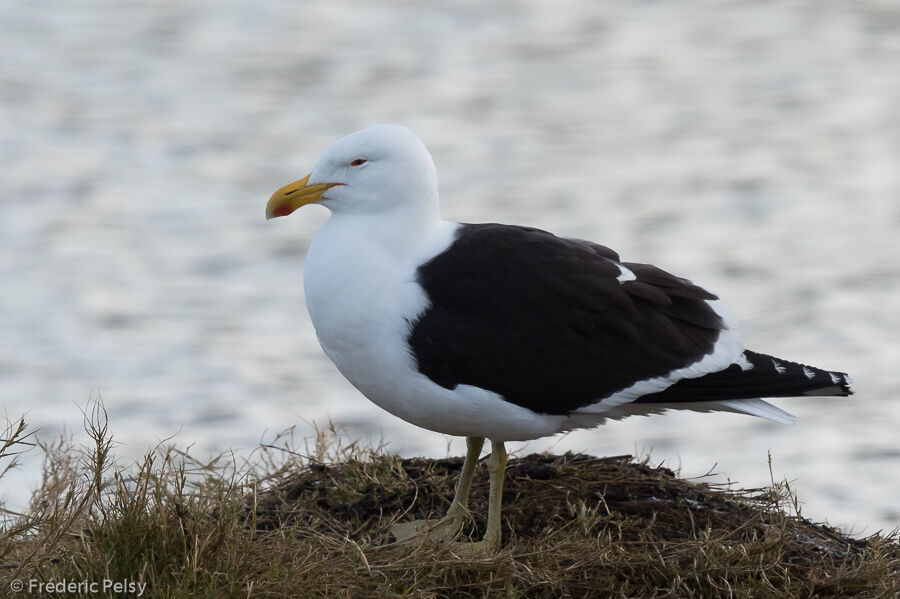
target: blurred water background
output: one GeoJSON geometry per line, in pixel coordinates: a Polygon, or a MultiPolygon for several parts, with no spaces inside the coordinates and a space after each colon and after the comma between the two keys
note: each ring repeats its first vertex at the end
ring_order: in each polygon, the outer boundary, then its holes
{"type": "MultiPolygon", "coordinates": [[[[0,406],[11,420],[22,414],[48,441],[66,429],[82,441],[80,405],[101,394],[122,461],[134,460],[165,437],[209,455],[234,448],[240,455],[293,423],[301,437],[330,422],[405,455],[462,454],[464,442],[418,429],[378,410],[341,378],[319,349],[304,306],[301,281],[304,251],[327,213],[317,206],[266,224],[263,207],[272,190],[307,173],[327,142],[376,121],[411,125],[430,148],[438,165],[445,218],[527,224],[610,245],[629,260],[653,262],[719,292],[751,348],[855,375],[858,397],[777,401],[801,419],[793,428],[735,415],[680,414],[637,419],[512,447],[519,452],[568,449],[599,454],[646,453],[692,477],[714,468],[742,487],[768,483],[767,451],[772,450],[774,477],[793,481],[808,516],[864,534],[898,526],[900,490],[900,341],[900,4],[888,1],[690,2],[686,1],[436,2],[382,1],[363,3],[210,0],[141,2],[116,0],[22,2],[0,1],[0,406]]],[[[10,507],[23,507],[40,476],[39,460],[27,456],[23,467],[1,482],[10,507]]]]}

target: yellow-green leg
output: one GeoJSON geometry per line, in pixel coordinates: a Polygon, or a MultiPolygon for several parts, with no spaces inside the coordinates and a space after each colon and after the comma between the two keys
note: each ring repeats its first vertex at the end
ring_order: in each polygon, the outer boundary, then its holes
{"type": "Polygon", "coordinates": [[[502,488],[504,481],[507,456],[503,442],[492,441],[492,452],[487,464],[490,476],[487,529],[482,540],[474,543],[454,543],[451,550],[460,555],[478,557],[495,552],[500,549],[502,540],[501,521],[502,488]]]}
{"type": "Polygon", "coordinates": [[[447,516],[459,522],[459,526],[461,527],[465,519],[469,517],[468,503],[473,475],[484,443],[484,437],[467,437],[467,452],[463,467],[454,498],[448,511],[447,516]]]}
{"type": "Polygon", "coordinates": [[[482,542],[485,550],[495,551],[500,548],[502,539],[501,526],[501,515],[502,491],[505,475],[505,471],[507,460],[507,453],[503,443],[492,441],[492,452],[487,464],[490,476],[490,483],[487,528],[482,542]]]}
{"type": "Polygon", "coordinates": [[[458,482],[455,495],[446,516],[438,520],[418,520],[410,522],[398,523],[391,527],[391,532],[397,540],[401,541],[421,535],[427,535],[435,540],[452,540],[459,534],[466,520],[469,516],[468,503],[472,480],[485,439],[481,437],[467,437],[467,451],[460,478],[458,482]]]}

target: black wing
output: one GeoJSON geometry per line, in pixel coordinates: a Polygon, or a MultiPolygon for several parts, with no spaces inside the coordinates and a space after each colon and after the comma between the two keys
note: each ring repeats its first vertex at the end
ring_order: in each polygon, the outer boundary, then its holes
{"type": "Polygon", "coordinates": [[[663,375],[696,362],[711,353],[724,324],[707,302],[717,297],[686,280],[650,265],[623,263],[637,278],[624,281],[616,252],[585,241],[563,239],[537,229],[496,224],[461,225],[453,245],[417,269],[417,279],[430,299],[430,307],[412,324],[408,340],[420,371],[438,384],[451,389],[462,383],[495,391],[506,400],[541,413],[564,414],[596,402],[639,381],[663,375]]]}
{"type": "Polygon", "coordinates": [[[805,395],[823,396],[827,395],[848,396],[853,394],[851,380],[846,373],[829,371],[747,350],[742,354],[747,363],[744,367],[734,364],[725,369],[696,378],[680,380],[664,390],[637,398],[634,403],[673,403],[757,398],[790,397],[805,395]]]}

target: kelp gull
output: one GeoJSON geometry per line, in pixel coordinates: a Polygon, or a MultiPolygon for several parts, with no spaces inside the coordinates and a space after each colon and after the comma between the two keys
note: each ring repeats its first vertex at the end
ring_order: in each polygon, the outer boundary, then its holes
{"type": "Polygon", "coordinates": [[[486,534],[476,549],[500,546],[500,499],[506,459],[504,441],[533,439],[633,415],[645,415],[673,409],[740,412],[787,424],[794,417],[759,398],[852,394],[849,376],[746,350],[726,317],[715,307],[715,294],[651,265],[622,261],[614,250],[588,241],[562,238],[535,228],[497,224],[463,224],[440,219],[436,171],[428,150],[410,130],[397,125],[375,125],[331,143],[308,176],[274,192],[266,207],[267,218],[287,215],[303,205],[318,202],[333,213],[315,236],[306,256],[304,283],[307,307],[322,348],[340,371],[369,400],[412,424],[442,433],[467,437],[468,450],[457,492],[446,517],[436,522],[407,523],[395,529],[398,539],[425,531],[446,539],[457,535],[464,521],[472,475],[485,438],[491,440],[489,514],[486,534]]]}

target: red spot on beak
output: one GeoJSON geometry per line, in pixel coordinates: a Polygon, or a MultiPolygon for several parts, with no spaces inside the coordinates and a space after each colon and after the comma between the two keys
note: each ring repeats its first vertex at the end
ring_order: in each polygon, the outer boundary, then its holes
{"type": "Polygon", "coordinates": [[[275,209],[273,215],[277,217],[287,216],[293,212],[293,210],[290,206],[286,204],[282,204],[275,209]]]}

